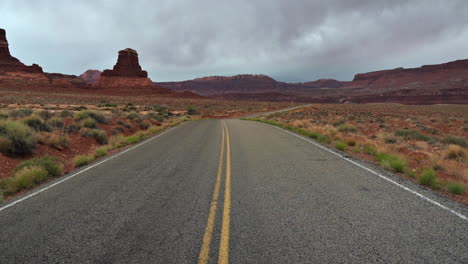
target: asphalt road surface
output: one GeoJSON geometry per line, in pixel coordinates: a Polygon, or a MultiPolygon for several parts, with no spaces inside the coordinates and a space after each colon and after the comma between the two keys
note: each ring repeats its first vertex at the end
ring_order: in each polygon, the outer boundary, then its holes
{"type": "Polygon", "coordinates": [[[0,207],[0,263],[282,263],[468,263],[468,232],[467,207],[439,196],[431,191],[365,164],[361,167],[299,137],[266,124],[237,120],[206,120],[186,123],[131,149],[68,175],[12,200],[0,207]]]}

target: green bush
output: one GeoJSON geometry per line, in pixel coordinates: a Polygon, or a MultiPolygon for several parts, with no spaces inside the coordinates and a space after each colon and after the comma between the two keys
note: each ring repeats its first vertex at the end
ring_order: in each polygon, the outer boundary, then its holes
{"type": "Polygon", "coordinates": [[[94,154],[94,157],[95,159],[101,157],[105,156],[109,153],[108,152],[106,147],[102,147],[97,149],[96,150],[94,154]]]}
{"type": "Polygon", "coordinates": [[[347,145],[352,147],[356,146],[356,141],[351,139],[346,141],[347,145]]]}
{"type": "Polygon", "coordinates": [[[30,116],[33,112],[33,110],[29,108],[21,108],[23,109],[18,109],[12,110],[9,112],[9,116],[13,118],[20,118],[30,116]]]}
{"type": "Polygon", "coordinates": [[[50,126],[44,122],[44,120],[40,117],[34,114],[28,117],[21,119],[21,122],[28,126],[36,131],[43,131],[50,132],[51,130],[50,126]]]}
{"type": "Polygon", "coordinates": [[[451,144],[458,145],[462,147],[468,147],[468,143],[467,142],[464,138],[460,137],[457,137],[455,136],[450,135],[448,136],[441,141],[445,144],[451,144]]]}
{"type": "Polygon", "coordinates": [[[322,143],[327,143],[327,144],[331,143],[331,138],[327,135],[322,135],[324,134],[320,135],[317,139],[317,141],[318,141],[322,143]]]}
{"type": "Polygon", "coordinates": [[[140,119],[140,117],[137,113],[133,112],[127,115],[127,119],[133,120],[136,119],[140,119]]]}
{"type": "Polygon", "coordinates": [[[163,105],[159,105],[155,104],[157,105],[153,105],[154,112],[155,111],[159,113],[166,113],[168,111],[168,107],[163,105]]]}
{"type": "Polygon", "coordinates": [[[198,113],[197,108],[195,106],[191,105],[190,105],[188,106],[187,107],[187,114],[190,115],[194,115],[198,113]]]}
{"type": "Polygon", "coordinates": [[[436,142],[437,140],[436,138],[425,135],[422,134],[417,131],[406,129],[401,129],[403,130],[398,130],[395,134],[395,136],[402,137],[406,140],[416,140],[425,141],[431,143],[431,144],[436,142]]]}
{"type": "Polygon", "coordinates": [[[139,124],[140,129],[144,130],[148,129],[151,125],[151,123],[147,121],[144,121],[139,124]]]}
{"type": "Polygon", "coordinates": [[[37,113],[42,119],[46,120],[50,119],[53,115],[53,113],[47,110],[41,110],[43,111],[40,111],[37,113]]]}
{"type": "Polygon", "coordinates": [[[62,175],[62,171],[63,169],[62,165],[58,162],[57,158],[48,156],[49,155],[44,155],[46,156],[38,157],[22,162],[15,168],[15,172],[17,172],[26,168],[33,167],[38,167],[38,166],[43,168],[47,171],[49,175],[56,177],[62,175]]]}
{"type": "Polygon", "coordinates": [[[108,143],[108,138],[106,134],[103,130],[97,129],[90,129],[84,128],[80,130],[80,134],[84,137],[92,137],[96,139],[101,145],[104,145],[108,143]]]}
{"type": "Polygon", "coordinates": [[[86,110],[82,111],[75,113],[75,119],[78,120],[83,120],[88,118],[92,118],[93,119],[97,122],[102,124],[106,124],[108,121],[104,114],[102,112],[93,110],[86,110]]]}
{"type": "Polygon", "coordinates": [[[340,141],[337,141],[335,145],[335,146],[338,150],[345,151],[347,147],[347,146],[344,142],[340,141]]]}
{"type": "Polygon", "coordinates": [[[406,161],[399,157],[395,155],[384,153],[377,153],[375,156],[376,160],[378,161],[380,165],[387,169],[391,169],[397,172],[401,173],[405,171],[406,163],[406,161]]]}
{"type": "Polygon", "coordinates": [[[88,128],[96,128],[97,124],[97,121],[90,117],[87,118],[83,120],[82,121],[82,126],[88,128]]]}
{"type": "Polygon", "coordinates": [[[418,179],[419,183],[426,186],[433,188],[436,188],[438,184],[438,181],[436,173],[433,168],[424,168],[421,172],[421,173],[418,179]]]}
{"type": "Polygon", "coordinates": [[[73,113],[71,111],[67,110],[63,110],[62,112],[61,110],[60,117],[64,118],[68,118],[73,117],[73,113]]]}
{"type": "Polygon", "coordinates": [[[454,194],[460,195],[464,193],[465,191],[465,186],[459,183],[454,182],[450,182],[447,187],[448,191],[454,194]]]}
{"type": "Polygon", "coordinates": [[[14,176],[7,179],[2,183],[5,194],[13,194],[19,191],[32,188],[35,185],[47,179],[48,177],[48,173],[43,167],[37,166],[32,167],[28,167],[21,170],[17,172],[14,176]]]}
{"type": "Polygon", "coordinates": [[[347,132],[352,133],[357,132],[357,128],[353,125],[349,124],[342,124],[338,126],[337,130],[340,132],[347,132]]]}
{"type": "Polygon", "coordinates": [[[128,144],[134,144],[139,142],[142,140],[137,136],[128,136],[127,138],[126,136],[125,142],[128,144]]]}
{"type": "Polygon", "coordinates": [[[63,118],[57,117],[53,117],[47,122],[53,127],[58,128],[62,128],[64,127],[64,123],[62,119],[63,118]]]}
{"type": "Polygon", "coordinates": [[[80,156],[76,156],[73,161],[75,167],[80,167],[88,164],[93,161],[91,158],[85,155],[78,155],[80,156]]]}
{"type": "Polygon", "coordinates": [[[0,152],[9,155],[18,155],[29,154],[33,151],[36,146],[37,141],[36,136],[34,132],[31,128],[27,126],[22,123],[8,120],[0,120],[0,152]]]}
{"type": "Polygon", "coordinates": [[[364,144],[363,143],[362,148],[364,152],[365,153],[369,155],[374,156],[377,154],[377,151],[375,147],[369,144],[364,144]]]}

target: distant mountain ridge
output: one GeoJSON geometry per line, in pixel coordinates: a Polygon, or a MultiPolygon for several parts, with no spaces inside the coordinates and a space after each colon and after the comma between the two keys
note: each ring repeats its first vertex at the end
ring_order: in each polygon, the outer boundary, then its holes
{"type": "Polygon", "coordinates": [[[451,62],[433,65],[426,65],[416,68],[401,68],[356,74],[352,81],[340,81],[332,79],[321,79],[316,81],[301,83],[291,83],[279,82],[266,75],[254,75],[244,74],[232,76],[212,76],[179,82],[156,82],[161,87],[177,91],[188,91],[207,96],[226,99],[241,100],[292,101],[307,102],[352,103],[366,103],[377,102],[416,104],[451,103],[464,104],[468,103],[468,60],[458,60],[451,62]]]}

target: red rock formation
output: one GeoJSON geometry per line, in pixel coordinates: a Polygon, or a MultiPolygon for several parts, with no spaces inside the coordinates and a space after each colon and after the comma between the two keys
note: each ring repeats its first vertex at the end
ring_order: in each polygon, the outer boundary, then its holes
{"type": "Polygon", "coordinates": [[[39,73],[43,73],[42,69],[39,65],[35,64],[31,66],[27,66],[22,63],[16,58],[12,56],[9,51],[9,46],[8,42],[6,38],[6,31],[0,28],[0,72],[16,72],[39,73]]]}
{"type": "Polygon", "coordinates": [[[97,70],[88,70],[79,76],[78,77],[84,81],[89,84],[91,84],[97,81],[100,77],[102,73],[101,71],[97,70]]]}
{"type": "Polygon", "coordinates": [[[135,50],[128,48],[127,49],[119,51],[118,59],[116,64],[113,68],[113,70],[104,70],[101,75],[99,79],[94,83],[93,82],[93,87],[103,89],[110,88],[129,89],[137,87],[147,87],[158,88],[147,76],[147,72],[142,70],[140,64],[139,66],[138,54],[135,50]]]}
{"type": "Polygon", "coordinates": [[[119,55],[118,58],[117,63],[113,68],[113,70],[104,70],[101,76],[110,77],[128,77],[147,78],[147,72],[142,70],[141,66],[139,65],[138,54],[135,50],[129,48],[119,51],[119,55]]]}
{"type": "Polygon", "coordinates": [[[288,83],[278,82],[266,75],[241,75],[229,77],[215,76],[196,79],[192,81],[156,83],[162,87],[179,91],[189,91],[207,96],[219,98],[241,100],[256,100],[277,101],[356,103],[386,102],[412,104],[457,103],[468,103],[468,60],[459,60],[452,62],[409,69],[400,68],[361,74],[357,74],[352,82],[343,82],[330,79],[325,79],[303,83],[288,83]]]}

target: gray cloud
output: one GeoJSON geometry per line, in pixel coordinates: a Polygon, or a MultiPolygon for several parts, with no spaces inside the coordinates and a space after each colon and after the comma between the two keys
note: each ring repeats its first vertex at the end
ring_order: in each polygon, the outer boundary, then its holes
{"type": "Polygon", "coordinates": [[[335,78],[349,81],[355,73],[398,67],[411,67],[468,58],[468,15],[468,3],[463,0],[396,0],[386,1],[364,0],[323,1],[303,0],[292,1],[278,0],[199,1],[169,0],[152,1],[148,0],[129,1],[111,0],[104,1],[1,0],[0,5],[0,27],[7,29],[12,54],[28,64],[39,63],[46,71],[79,74],[88,69],[110,69],[116,61],[117,51],[129,47],[136,49],[140,55],[140,62],[154,81],[182,80],[208,75],[232,75],[240,73],[263,73],[284,81],[305,81],[320,78],[335,78]]]}

